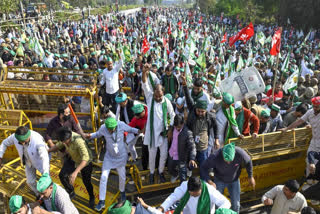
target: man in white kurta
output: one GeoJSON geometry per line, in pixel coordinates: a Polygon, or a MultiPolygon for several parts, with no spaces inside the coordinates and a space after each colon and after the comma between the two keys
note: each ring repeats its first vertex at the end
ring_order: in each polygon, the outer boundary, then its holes
{"type": "Polygon", "coordinates": [[[16,145],[15,146],[19,154],[20,158],[22,162],[25,166],[25,171],[28,185],[35,194],[39,196],[36,186],[37,186],[36,177],[36,169],[42,174],[49,173],[50,169],[49,159],[48,150],[47,152],[48,147],[43,138],[40,134],[34,131],[30,130],[27,127],[21,126],[17,128],[16,133],[11,135],[7,139],[3,140],[0,146],[0,165],[5,152],[7,148],[12,145],[16,145]]]}
{"type": "Polygon", "coordinates": [[[158,147],[160,150],[159,173],[161,182],[166,182],[163,174],[168,152],[168,140],[166,136],[161,135],[164,131],[168,130],[168,123],[164,128],[163,107],[163,103],[166,102],[167,110],[167,114],[170,118],[170,126],[173,125],[175,113],[171,103],[163,94],[162,90],[161,85],[156,85],[154,93],[151,86],[147,81],[147,67],[144,67],[142,79],[142,88],[144,92],[148,109],[148,117],[147,121],[144,141],[144,145],[148,145],[149,155],[149,160],[150,176],[149,180],[152,185],[154,181],[155,163],[157,151],[158,147]],[[153,133],[151,135],[150,121],[151,114],[153,114],[153,133]],[[154,109],[152,113],[152,102],[154,99],[154,109]]]}
{"type": "MultiPolygon", "coordinates": [[[[220,208],[226,208],[230,209],[231,205],[227,198],[224,196],[211,185],[207,183],[205,183],[208,189],[208,191],[210,199],[210,214],[214,214],[215,212],[215,205],[216,205],[220,208]]],[[[172,194],[161,204],[160,208],[162,208],[164,212],[165,211],[166,211],[173,205],[178,201],[182,199],[182,198],[188,190],[188,182],[190,181],[183,181],[180,186],[176,188],[172,194]]],[[[183,210],[183,214],[197,214],[197,209],[198,201],[200,197],[200,195],[196,197],[190,196],[190,197],[188,201],[183,210]]]]}
{"type": "Polygon", "coordinates": [[[121,121],[116,121],[115,118],[110,117],[105,120],[105,124],[102,125],[96,133],[88,134],[88,138],[92,139],[97,138],[104,137],[106,142],[106,151],[103,162],[99,188],[99,203],[96,207],[96,210],[101,211],[105,206],[105,200],[107,189],[107,182],[109,174],[111,169],[116,169],[118,173],[119,177],[119,189],[121,193],[121,199],[125,200],[125,190],[126,172],[125,168],[127,161],[128,157],[126,148],[124,140],[124,132],[126,132],[138,134],[139,130],[131,127],[127,125],[121,121]]]}

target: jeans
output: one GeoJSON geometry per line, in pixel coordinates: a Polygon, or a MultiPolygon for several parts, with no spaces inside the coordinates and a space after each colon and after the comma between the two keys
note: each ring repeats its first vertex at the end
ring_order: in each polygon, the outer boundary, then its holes
{"type": "Polygon", "coordinates": [[[226,183],[220,180],[216,177],[215,176],[214,180],[217,190],[222,194],[224,193],[224,189],[227,188],[230,195],[231,203],[231,209],[236,212],[239,213],[240,211],[240,183],[239,179],[231,183],[226,183]]]}
{"type": "MultiPolygon", "coordinates": [[[[69,194],[73,192],[74,191],[74,187],[70,184],[69,180],[69,176],[75,171],[75,162],[68,156],[64,158],[64,163],[59,175],[60,180],[66,190],[69,194]]],[[[92,168],[93,170],[92,162],[90,162],[87,166],[82,169],[81,172],[82,180],[84,184],[89,195],[90,199],[94,198],[93,187],[91,182],[92,168]]]]}
{"type": "Polygon", "coordinates": [[[208,148],[202,151],[197,151],[196,158],[197,162],[198,161],[200,167],[202,163],[202,162],[206,160],[208,157],[208,148]]]}
{"type": "Polygon", "coordinates": [[[171,158],[169,154],[168,159],[168,168],[169,174],[175,177],[179,175],[180,182],[186,181],[187,179],[187,164],[184,162],[177,160],[173,160],[172,157],[171,158]]]}

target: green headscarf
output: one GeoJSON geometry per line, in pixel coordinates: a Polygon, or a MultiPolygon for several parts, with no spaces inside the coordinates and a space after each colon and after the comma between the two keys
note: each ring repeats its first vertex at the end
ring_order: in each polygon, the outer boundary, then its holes
{"type": "Polygon", "coordinates": [[[207,101],[204,100],[200,100],[196,102],[195,107],[199,109],[203,109],[206,110],[208,105],[207,101]]]}
{"type": "Polygon", "coordinates": [[[118,203],[116,203],[112,204],[108,209],[107,214],[130,214],[131,212],[132,207],[130,202],[127,200],[126,200],[122,207],[116,208],[113,207],[118,203]]]}
{"type": "Polygon", "coordinates": [[[226,161],[230,162],[234,160],[235,154],[235,144],[234,142],[229,144],[228,144],[223,147],[222,151],[225,162],[226,161]]]}
{"type": "Polygon", "coordinates": [[[23,142],[27,140],[31,135],[31,131],[29,129],[28,132],[24,135],[19,135],[15,134],[15,138],[20,142],[23,142]]]}
{"type": "Polygon", "coordinates": [[[9,207],[11,212],[14,213],[18,211],[21,207],[23,202],[23,200],[22,196],[18,195],[15,195],[11,197],[9,201],[9,207]]]}
{"type": "Polygon", "coordinates": [[[107,129],[113,129],[117,126],[117,122],[115,118],[111,117],[107,118],[105,121],[105,125],[107,129]]]}
{"type": "Polygon", "coordinates": [[[140,104],[136,104],[138,105],[135,105],[131,108],[134,113],[134,114],[138,114],[142,113],[144,109],[144,105],[140,104]]]}
{"type": "Polygon", "coordinates": [[[49,174],[48,173],[44,173],[41,177],[37,183],[37,190],[41,193],[43,193],[52,183],[52,179],[51,179],[49,174]]]}
{"type": "Polygon", "coordinates": [[[238,214],[236,212],[230,209],[222,208],[220,208],[216,210],[215,214],[238,214]]]}

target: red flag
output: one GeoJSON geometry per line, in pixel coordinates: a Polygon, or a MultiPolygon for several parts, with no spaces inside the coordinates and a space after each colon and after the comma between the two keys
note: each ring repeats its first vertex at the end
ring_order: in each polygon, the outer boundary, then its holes
{"type": "Polygon", "coordinates": [[[168,35],[171,35],[172,34],[171,29],[171,24],[169,24],[168,31],[168,35]]]}
{"type": "Polygon", "coordinates": [[[280,52],[281,38],[282,28],[280,27],[274,34],[272,38],[272,45],[270,50],[270,54],[274,56],[278,54],[280,52]]]}
{"type": "Polygon", "coordinates": [[[183,29],[182,28],[182,21],[181,20],[177,23],[179,27],[179,30],[183,29]]]}
{"type": "Polygon", "coordinates": [[[227,33],[226,31],[220,43],[223,43],[227,41],[227,33]]]}
{"type": "Polygon", "coordinates": [[[243,40],[244,44],[245,43],[254,35],[254,31],[252,23],[251,22],[248,26],[242,29],[235,35],[231,37],[230,37],[229,41],[229,45],[232,46],[233,46],[235,42],[239,40],[243,40]]]}
{"type": "Polygon", "coordinates": [[[150,44],[147,39],[145,35],[143,42],[142,49],[142,53],[145,54],[147,53],[150,48],[150,44]]]}
{"type": "Polygon", "coordinates": [[[94,25],[94,29],[93,27],[92,33],[95,34],[97,31],[97,27],[95,23],[94,25]]]}
{"type": "Polygon", "coordinates": [[[150,20],[148,16],[146,20],[147,24],[151,23],[150,22],[150,20]]]}
{"type": "Polygon", "coordinates": [[[200,24],[201,24],[203,20],[202,21],[202,16],[200,16],[199,23],[200,24]]]}

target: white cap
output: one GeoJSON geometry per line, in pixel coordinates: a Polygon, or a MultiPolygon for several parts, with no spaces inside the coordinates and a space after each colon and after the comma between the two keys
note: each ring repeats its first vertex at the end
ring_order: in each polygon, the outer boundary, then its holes
{"type": "Polygon", "coordinates": [[[196,64],[196,62],[194,60],[190,59],[189,59],[188,63],[190,64],[188,65],[195,66],[196,64]]]}
{"type": "Polygon", "coordinates": [[[234,108],[237,110],[242,109],[242,105],[241,101],[236,101],[238,102],[235,102],[234,108]]]}
{"type": "Polygon", "coordinates": [[[177,99],[176,103],[180,106],[184,104],[185,101],[184,98],[180,97],[178,98],[177,99]]]}

